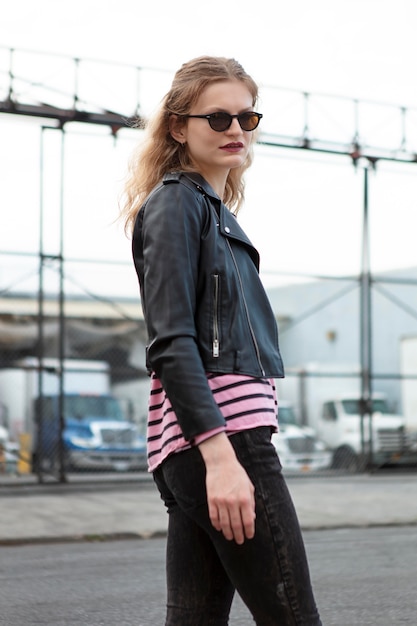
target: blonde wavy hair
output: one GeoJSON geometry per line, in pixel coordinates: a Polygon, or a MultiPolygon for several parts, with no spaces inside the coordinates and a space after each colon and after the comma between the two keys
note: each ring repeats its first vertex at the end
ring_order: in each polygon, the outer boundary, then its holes
{"type": "MultiPolygon", "coordinates": [[[[128,170],[121,207],[121,216],[125,223],[126,232],[131,232],[137,215],[145,199],[168,171],[196,171],[189,156],[187,149],[171,137],[169,124],[171,115],[183,116],[187,115],[206,87],[213,83],[229,80],[237,80],[243,82],[251,94],[254,108],[258,98],[258,86],[236,60],[222,57],[201,56],[182,65],[175,75],[170,89],[163,99],[158,110],[146,125],[144,140],[138,146],[132,155],[128,165],[128,170]]],[[[244,200],[244,186],[243,173],[252,164],[253,154],[251,146],[247,159],[243,165],[230,171],[227,179],[223,201],[236,215],[244,200]]]]}

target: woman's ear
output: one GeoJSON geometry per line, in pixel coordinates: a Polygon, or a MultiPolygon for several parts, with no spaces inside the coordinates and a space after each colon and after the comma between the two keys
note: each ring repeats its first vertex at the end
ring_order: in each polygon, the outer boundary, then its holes
{"type": "Polygon", "coordinates": [[[181,119],[179,115],[171,115],[169,119],[169,129],[170,133],[174,140],[183,145],[186,141],[186,128],[185,121],[181,119]]]}

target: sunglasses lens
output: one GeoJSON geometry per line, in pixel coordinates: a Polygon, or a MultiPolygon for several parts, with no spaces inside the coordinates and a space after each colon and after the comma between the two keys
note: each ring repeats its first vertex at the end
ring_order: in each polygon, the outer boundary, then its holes
{"type": "Polygon", "coordinates": [[[259,124],[262,115],[255,112],[246,112],[236,116],[233,116],[225,112],[214,112],[208,117],[209,125],[214,131],[221,132],[227,130],[231,125],[233,118],[237,117],[241,128],[246,131],[252,131],[256,129],[259,124]]]}
{"type": "Polygon", "coordinates": [[[260,119],[258,114],[254,112],[246,112],[248,113],[243,113],[239,115],[239,122],[242,129],[246,131],[251,131],[255,130],[259,123],[260,119]]]}
{"type": "Polygon", "coordinates": [[[217,112],[210,115],[209,122],[211,128],[216,131],[221,132],[226,130],[231,124],[232,120],[231,116],[227,113],[221,112],[217,112]]]}

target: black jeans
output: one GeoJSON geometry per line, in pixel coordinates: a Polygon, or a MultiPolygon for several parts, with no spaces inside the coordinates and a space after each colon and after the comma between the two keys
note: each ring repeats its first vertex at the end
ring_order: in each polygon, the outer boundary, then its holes
{"type": "Polygon", "coordinates": [[[290,495],[281,472],[281,466],[271,439],[270,428],[262,427],[232,435],[230,439],[239,460],[246,470],[255,488],[256,506],[256,526],[255,537],[239,545],[224,538],[223,534],[215,530],[209,519],[205,483],[205,465],[198,448],[170,455],[154,473],[154,478],[169,513],[167,548],[167,611],[166,626],[227,626],[235,589],[239,593],[258,626],[321,626],[320,620],[313,595],[306,555],[299,525],[290,495]]]}

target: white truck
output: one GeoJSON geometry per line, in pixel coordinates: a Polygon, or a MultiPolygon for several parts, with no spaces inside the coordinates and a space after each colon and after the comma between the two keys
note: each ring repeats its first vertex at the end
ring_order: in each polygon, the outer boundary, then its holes
{"type": "Polygon", "coordinates": [[[121,402],[110,393],[110,376],[108,363],[99,361],[63,360],[62,379],[60,375],[60,362],[56,359],[47,358],[43,360],[41,381],[38,359],[26,358],[0,371],[0,396],[7,411],[10,440],[17,442],[22,434],[30,435],[33,459],[37,459],[42,467],[51,468],[63,459],[66,468],[83,469],[120,470],[146,469],[146,444],[136,425],[127,418],[121,402]]]}
{"type": "Polygon", "coordinates": [[[409,442],[406,431],[404,417],[390,411],[386,397],[382,394],[373,393],[372,398],[367,407],[361,407],[361,385],[359,366],[347,365],[348,366],[311,364],[294,372],[282,381],[278,381],[278,391],[282,390],[282,395],[293,403],[303,424],[311,426],[319,437],[333,451],[332,467],[336,469],[345,469],[356,472],[366,461],[376,465],[394,464],[401,462],[409,452],[409,442]]]}
{"type": "Polygon", "coordinates": [[[388,406],[386,397],[382,394],[375,393],[366,411],[361,415],[361,397],[352,395],[343,395],[323,402],[320,411],[318,423],[318,432],[321,437],[333,451],[333,457],[332,466],[336,469],[348,469],[355,472],[359,467],[360,459],[368,461],[376,465],[396,464],[405,458],[408,448],[408,442],[405,429],[404,418],[391,412],[388,406]]]}
{"type": "Polygon", "coordinates": [[[331,463],[331,454],[324,443],[316,437],[315,433],[311,428],[300,426],[297,420],[293,407],[290,403],[280,398],[278,416],[279,432],[272,434],[271,440],[277,451],[284,471],[287,472],[313,472],[328,469],[331,463]]]}
{"type": "Polygon", "coordinates": [[[400,348],[400,356],[402,380],[402,406],[407,430],[416,448],[417,448],[417,336],[402,337],[400,348]]]}

